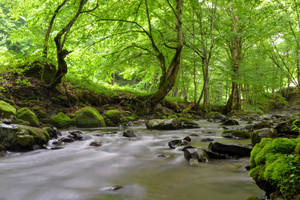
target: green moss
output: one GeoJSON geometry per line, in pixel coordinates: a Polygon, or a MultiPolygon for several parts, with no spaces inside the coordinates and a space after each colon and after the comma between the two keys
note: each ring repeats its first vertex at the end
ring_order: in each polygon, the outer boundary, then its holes
{"type": "Polygon", "coordinates": [[[43,129],[27,126],[19,125],[18,127],[23,130],[28,131],[29,135],[30,135],[34,138],[35,144],[41,144],[39,145],[45,144],[49,141],[50,137],[47,131],[43,130],[43,129]]]}
{"type": "Polygon", "coordinates": [[[105,114],[105,121],[107,125],[112,126],[120,124],[123,120],[123,117],[124,113],[117,109],[111,109],[113,110],[108,110],[105,114]]]}
{"type": "Polygon", "coordinates": [[[239,138],[243,138],[247,139],[250,138],[250,133],[248,131],[242,130],[226,130],[223,132],[223,136],[228,135],[226,134],[230,134],[235,137],[239,138]]]}
{"type": "Polygon", "coordinates": [[[264,138],[260,143],[256,144],[251,153],[250,162],[251,169],[249,174],[256,182],[259,186],[263,185],[262,188],[266,190],[272,186],[283,196],[285,200],[292,200],[296,199],[296,195],[300,194],[300,185],[296,183],[300,183],[300,158],[298,154],[294,154],[298,151],[298,146],[300,143],[300,139],[296,139],[278,138],[273,140],[264,138]]]}
{"type": "Polygon", "coordinates": [[[12,120],[16,114],[16,109],[14,107],[7,103],[1,100],[0,103],[0,117],[1,121],[3,121],[12,120]]]}
{"type": "Polygon", "coordinates": [[[47,113],[38,106],[34,106],[33,108],[32,106],[32,110],[36,113],[39,118],[47,118],[47,113]]]}
{"type": "Polygon", "coordinates": [[[17,118],[25,121],[29,122],[31,126],[39,126],[40,124],[38,119],[34,112],[32,112],[29,108],[25,107],[20,109],[19,109],[17,113],[17,118]]]}
{"type": "Polygon", "coordinates": [[[81,109],[75,113],[75,117],[74,119],[77,127],[84,128],[90,128],[101,127],[105,127],[105,123],[103,118],[95,108],[91,107],[86,107],[81,109]]]}
{"type": "Polygon", "coordinates": [[[51,117],[51,120],[52,124],[58,128],[65,128],[69,127],[72,123],[72,119],[67,115],[61,112],[58,113],[58,114],[51,117]]]}
{"type": "Polygon", "coordinates": [[[138,119],[138,116],[136,114],[132,114],[132,115],[127,116],[123,118],[124,122],[134,121],[138,119]]]}
{"type": "Polygon", "coordinates": [[[246,200],[261,200],[261,198],[255,196],[251,196],[245,199],[246,200]]]}
{"type": "Polygon", "coordinates": [[[33,146],[35,141],[33,136],[29,135],[18,135],[16,140],[16,144],[17,144],[19,148],[24,149],[29,149],[33,146]]]}

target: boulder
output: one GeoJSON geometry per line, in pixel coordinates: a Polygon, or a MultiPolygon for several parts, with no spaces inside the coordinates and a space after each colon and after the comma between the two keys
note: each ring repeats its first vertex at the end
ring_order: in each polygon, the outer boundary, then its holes
{"type": "Polygon", "coordinates": [[[111,109],[113,110],[108,110],[104,115],[105,122],[107,126],[116,126],[123,122],[123,119],[124,113],[117,109],[111,109]]]}
{"type": "Polygon", "coordinates": [[[76,112],[75,115],[74,120],[77,127],[82,128],[92,128],[101,127],[105,127],[105,123],[103,118],[95,108],[91,107],[84,107],[76,112]]]}
{"type": "Polygon", "coordinates": [[[279,137],[285,137],[294,138],[298,136],[300,132],[300,129],[297,127],[300,127],[300,121],[297,119],[293,119],[289,120],[279,123],[275,128],[279,137]]]}
{"type": "Polygon", "coordinates": [[[71,126],[73,121],[72,120],[69,116],[61,112],[58,113],[58,114],[51,117],[51,124],[58,128],[67,128],[71,126]]]}
{"type": "Polygon", "coordinates": [[[62,135],[60,131],[56,130],[58,129],[54,127],[44,127],[43,129],[49,134],[50,138],[59,138],[57,137],[62,135]]]}
{"type": "Polygon", "coordinates": [[[155,119],[149,120],[146,122],[146,126],[148,129],[165,130],[173,130],[185,128],[197,128],[199,127],[197,123],[196,123],[191,120],[183,119],[184,118],[178,119],[174,118],[172,119],[155,119]]]}
{"type": "Polygon", "coordinates": [[[206,149],[204,150],[209,159],[225,159],[230,158],[228,155],[222,154],[217,153],[212,151],[208,149],[206,149]]]}
{"type": "Polygon", "coordinates": [[[251,140],[252,146],[253,146],[261,141],[262,138],[275,138],[277,137],[277,133],[275,129],[271,128],[262,128],[264,129],[255,130],[255,131],[251,133],[251,140]]]}
{"type": "Polygon", "coordinates": [[[1,100],[0,103],[0,121],[6,123],[12,123],[14,121],[16,114],[16,109],[12,106],[4,101],[1,100]]]}
{"type": "Polygon", "coordinates": [[[239,122],[237,120],[231,119],[226,119],[222,124],[222,125],[227,126],[239,125],[239,122]]]}
{"type": "Polygon", "coordinates": [[[216,112],[217,113],[210,114],[212,115],[211,118],[213,122],[218,123],[224,122],[226,120],[226,116],[220,113],[216,112]]]}
{"type": "Polygon", "coordinates": [[[215,140],[211,138],[204,138],[200,140],[202,141],[200,142],[211,142],[215,140]]]}
{"type": "Polygon", "coordinates": [[[0,124],[0,145],[3,145],[7,150],[16,151],[24,151],[31,150],[37,145],[40,147],[48,143],[50,137],[47,131],[46,131],[42,129],[28,126],[20,125],[13,124],[11,125],[0,124]]]}
{"type": "Polygon", "coordinates": [[[133,130],[126,130],[123,132],[123,136],[125,137],[129,137],[129,138],[133,137],[137,137],[136,136],[133,130]]]}
{"type": "Polygon", "coordinates": [[[191,164],[192,164],[196,161],[197,162],[206,162],[208,161],[208,157],[206,153],[203,149],[198,149],[194,147],[190,146],[186,146],[188,147],[184,147],[182,151],[184,152],[184,156],[187,161],[191,164]],[[190,162],[191,161],[193,162],[190,162]]]}
{"type": "Polygon", "coordinates": [[[41,124],[40,123],[35,113],[30,110],[29,108],[25,107],[20,109],[17,112],[17,118],[24,121],[29,122],[30,125],[33,126],[37,127],[41,124]]]}
{"type": "Polygon", "coordinates": [[[253,130],[256,130],[266,128],[271,128],[272,127],[272,123],[267,121],[260,121],[262,122],[255,123],[252,127],[253,130]]]}
{"type": "Polygon", "coordinates": [[[223,130],[222,136],[226,138],[231,138],[242,139],[246,139],[250,138],[250,134],[251,136],[250,132],[243,130],[225,130],[224,132],[223,130]]]}
{"type": "Polygon", "coordinates": [[[223,143],[215,142],[211,142],[209,145],[209,149],[214,152],[221,154],[223,154],[231,156],[244,157],[249,157],[250,155],[251,150],[250,148],[237,145],[221,144],[223,143]]]}

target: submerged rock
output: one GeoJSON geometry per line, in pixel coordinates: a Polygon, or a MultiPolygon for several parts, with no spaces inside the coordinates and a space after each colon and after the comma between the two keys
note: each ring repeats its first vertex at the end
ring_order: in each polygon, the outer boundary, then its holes
{"type": "Polygon", "coordinates": [[[100,141],[92,141],[89,145],[89,146],[100,147],[102,144],[102,142],[100,141]]]}
{"type": "Polygon", "coordinates": [[[136,136],[133,130],[127,130],[123,132],[123,136],[125,137],[129,137],[129,138],[133,137],[137,137],[136,136]]]}
{"type": "Polygon", "coordinates": [[[237,145],[232,145],[224,144],[217,142],[211,142],[209,145],[209,149],[214,152],[221,154],[223,154],[231,156],[245,157],[249,157],[250,155],[251,150],[250,148],[237,145]]]}
{"type": "Polygon", "coordinates": [[[74,120],[77,127],[82,128],[89,128],[104,127],[106,126],[103,118],[95,108],[91,107],[86,107],[77,111],[75,114],[74,120]]]}
{"type": "Polygon", "coordinates": [[[173,130],[187,128],[197,128],[199,127],[197,123],[192,121],[193,120],[182,119],[178,119],[175,118],[171,119],[155,119],[149,120],[146,122],[146,126],[148,129],[165,130],[173,130]]]}
{"type": "Polygon", "coordinates": [[[231,119],[226,119],[222,124],[222,125],[227,126],[239,125],[239,122],[237,120],[231,119]]]}
{"type": "Polygon", "coordinates": [[[226,138],[235,138],[239,139],[242,138],[246,139],[250,138],[250,134],[251,136],[250,132],[243,130],[225,130],[222,134],[223,137],[226,138]]]}
{"type": "Polygon", "coordinates": [[[206,149],[204,150],[209,159],[224,159],[231,158],[227,155],[218,153],[212,151],[208,149],[206,149]]]}
{"type": "Polygon", "coordinates": [[[6,123],[12,123],[14,121],[16,114],[16,109],[12,106],[6,102],[4,101],[0,101],[0,121],[6,123]]]}

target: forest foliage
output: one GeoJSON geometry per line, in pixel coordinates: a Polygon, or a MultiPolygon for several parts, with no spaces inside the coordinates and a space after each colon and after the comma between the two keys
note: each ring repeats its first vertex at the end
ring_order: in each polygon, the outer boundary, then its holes
{"type": "Polygon", "coordinates": [[[300,2],[296,0],[273,1],[267,0],[164,0],[160,1],[148,0],[33,0],[0,0],[0,63],[1,73],[13,67],[38,60],[54,64],[57,68],[55,77],[51,84],[55,86],[63,80],[67,80],[82,84],[92,83],[106,87],[136,91],[151,97],[153,101],[160,100],[167,95],[180,98],[198,105],[203,104],[205,110],[209,110],[211,105],[226,105],[227,112],[243,109],[251,111],[264,110],[270,98],[277,98],[278,92],[287,87],[300,85],[300,2]]]}

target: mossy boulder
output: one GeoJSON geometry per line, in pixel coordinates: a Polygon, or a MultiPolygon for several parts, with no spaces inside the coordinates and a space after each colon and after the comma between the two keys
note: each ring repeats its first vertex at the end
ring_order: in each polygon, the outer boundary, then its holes
{"type": "Polygon", "coordinates": [[[17,118],[25,121],[30,122],[28,123],[32,126],[36,126],[36,127],[40,125],[40,123],[35,113],[30,110],[29,108],[25,107],[20,109],[17,111],[17,118]]]}
{"type": "Polygon", "coordinates": [[[261,198],[254,196],[249,196],[251,197],[248,197],[244,200],[263,200],[261,198]]]}
{"type": "Polygon", "coordinates": [[[118,125],[124,121],[123,118],[124,114],[125,113],[117,109],[113,109],[111,110],[107,110],[109,111],[105,112],[104,117],[106,125],[110,126],[114,126],[118,125]]]}
{"type": "Polygon", "coordinates": [[[297,147],[300,142],[300,138],[294,139],[283,138],[271,139],[267,138],[263,138],[260,143],[256,144],[251,153],[250,161],[250,165],[251,169],[249,174],[256,182],[259,187],[265,191],[269,195],[273,193],[280,193],[282,197],[286,200],[295,200],[299,199],[300,189],[300,168],[300,157],[297,152],[297,147]]]}
{"type": "Polygon", "coordinates": [[[84,107],[76,112],[75,114],[74,121],[77,127],[82,128],[89,128],[104,127],[106,126],[103,118],[95,108],[91,107],[84,107]]]}
{"type": "Polygon", "coordinates": [[[0,103],[0,121],[4,122],[5,123],[11,123],[15,118],[16,114],[16,110],[13,106],[6,102],[1,100],[0,103]]]}
{"type": "Polygon", "coordinates": [[[32,107],[33,112],[37,114],[36,115],[40,118],[47,118],[48,116],[46,112],[38,106],[33,106],[35,107],[32,107]]]}
{"type": "Polygon", "coordinates": [[[172,119],[155,119],[149,120],[146,122],[146,126],[148,129],[167,130],[173,130],[187,128],[198,128],[199,126],[197,123],[191,120],[186,119],[182,118],[178,119],[174,118],[172,119]]]}
{"type": "Polygon", "coordinates": [[[45,145],[49,141],[50,137],[47,131],[44,130],[39,128],[21,125],[15,125],[17,124],[10,125],[0,124],[0,145],[3,145],[7,150],[16,151],[23,151],[32,150],[34,145],[38,145],[40,146],[45,145]]]}
{"type": "Polygon", "coordinates": [[[67,128],[71,126],[73,121],[69,116],[61,112],[58,113],[58,114],[51,117],[51,122],[55,127],[60,128],[67,128]]]}
{"type": "Polygon", "coordinates": [[[224,132],[223,130],[222,136],[226,138],[231,138],[242,139],[246,139],[250,138],[251,133],[249,131],[241,130],[225,130],[224,132]]]}
{"type": "Polygon", "coordinates": [[[264,129],[255,130],[255,131],[251,133],[251,142],[253,146],[261,141],[262,138],[275,138],[277,137],[277,133],[275,129],[271,128],[262,128],[264,129]]]}

